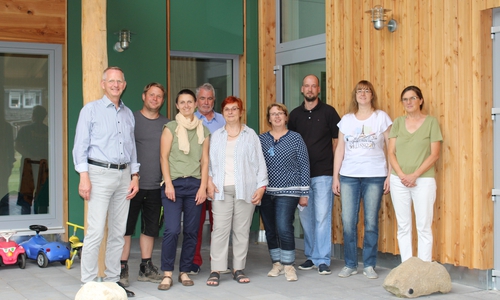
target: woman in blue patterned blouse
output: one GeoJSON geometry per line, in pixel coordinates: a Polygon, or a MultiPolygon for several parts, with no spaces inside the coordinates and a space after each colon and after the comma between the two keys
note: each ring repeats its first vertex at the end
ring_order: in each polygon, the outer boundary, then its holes
{"type": "Polygon", "coordinates": [[[295,260],[294,214],[297,206],[307,206],[309,192],[310,178],[309,158],[306,146],[300,134],[287,129],[288,111],[285,105],[278,103],[271,103],[267,109],[267,119],[272,128],[269,132],[259,135],[268,171],[268,178],[269,182],[260,207],[261,215],[265,229],[268,246],[273,265],[271,270],[268,274],[269,277],[275,277],[284,274],[287,281],[294,281],[298,279],[293,265],[295,260]]]}

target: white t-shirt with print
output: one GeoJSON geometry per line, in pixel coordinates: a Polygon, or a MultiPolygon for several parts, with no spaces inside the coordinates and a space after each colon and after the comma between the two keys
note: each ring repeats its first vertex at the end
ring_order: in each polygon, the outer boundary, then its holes
{"type": "Polygon", "coordinates": [[[352,177],[382,177],[387,176],[387,166],[386,157],[384,151],[384,144],[385,142],[383,134],[389,127],[392,123],[390,118],[384,111],[378,110],[373,112],[371,116],[365,120],[359,120],[351,113],[345,115],[338,124],[339,130],[344,134],[345,150],[344,157],[340,171],[340,175],[352,177]]]}

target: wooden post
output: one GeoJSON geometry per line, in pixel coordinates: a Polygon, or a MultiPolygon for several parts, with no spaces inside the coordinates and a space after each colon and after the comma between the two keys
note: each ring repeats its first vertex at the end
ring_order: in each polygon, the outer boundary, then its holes
{"type": "MultiPolygon", "coordinates": [[[[84,104],[102,98],[103,92],[100,86],[103,71],[108,65],[106,32],[107,34],[106,23],[106,0],[82,0],[82,55],[83,89],[83,98],[84,104]]],[[[105,264],[104,263],[106,240],[107,236],[105,228],[105,235],[101,244],[98,263],[99,267],[98,277],[104,277],[105,264]]],[[[87,212],[87,202],[85,204],[85,228],[87,228],[86,216],[87,212]]]]}

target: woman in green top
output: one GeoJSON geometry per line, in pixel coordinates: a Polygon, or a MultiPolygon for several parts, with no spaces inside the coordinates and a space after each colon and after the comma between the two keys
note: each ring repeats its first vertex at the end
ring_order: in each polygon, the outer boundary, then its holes
{"type": "Polygon", "coordinates": [[[178,281],[185,286],[190,286],[194,284],[187,274],[190,270],[195,251],[201,211],[201,205],[206,199],[206,193],[208,178],[208,165],[209,131],[194,114],[196,103],[196,98],[192,90],[184,89],[179,92],[176,98],[176,106],[179,111],[174,120],[164,125],[160,145],[160,162],[164,183],[162,197],[162,202],[165,215],[164,219],[165,229],[163,236],[161,259],[161,268],[164,273],[164,277],[157,289],[168,290],[173,283],[172,276],[177,248],[177,243],[181,228],[181,215],[183,211],[183,241],[179,266],[179,274],[178,281]]]}
{"type": "Polygon", "coordinates": [[[402,91],[401,98],[406,114],[396,119],[393,124],[389,137],[388,155],[392,169],[392,174],[390,179],[391,195],[398,225],[398,241],[402,263],[413,256],[412,237],[412,214],[411,210],[412,202],[415,213],[418,238],[418,257],[424,261],[431,261],[433,238],[432,232],[433,208],[436,196],[436,188],[434,164],[438,159],[442,140],[442,136],[437,119],[422,112],[424,100],[421,90],[415,86],[408,86],[402,91]]]}

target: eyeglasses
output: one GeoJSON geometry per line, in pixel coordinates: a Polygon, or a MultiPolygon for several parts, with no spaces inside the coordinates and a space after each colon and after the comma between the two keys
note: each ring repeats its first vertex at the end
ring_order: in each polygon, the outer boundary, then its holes
{"type": "Polygon", "coordinates": [[[118,80],[108,80],[107,83],[111,85],[114,85],[116,82],[119,86],[120,85],[124,83],[124,81],[118,80]]]}
{"type": "Polygon", "coordinates": [[[224,112],[228,113],[229,112],[235,112],[240,109],[237,107],[233,107],[231,108],[224,108],[224,112]]]}
{"type": "Polygon", "coordinates": [[[199,97],[198,100],[202,101],[209,100],[207,101],[212,101],[215,99],[212,97],[207,97],[209,98],[203,97],[199,97]]]}
{"type": "Polygon", "coordinates": [[[275,113],[270,113],[270,116],[273,117],[282,116],[286,114],[283,112],[277,112],[275,113]]]}
{"type": "Polygon", "coordinates": [[[409,98],[402,98],[402,100],[403,102],[414,101],[420,98],[416,96],[413,96],[409,98]]]}
{"type": "Polygon", "coordinates": [[[366,94],[370,94],[372,93],[371,90],[367,89],[360,89],[356,90],[356,93],[359,94],[365,93],[366,94]]]}

